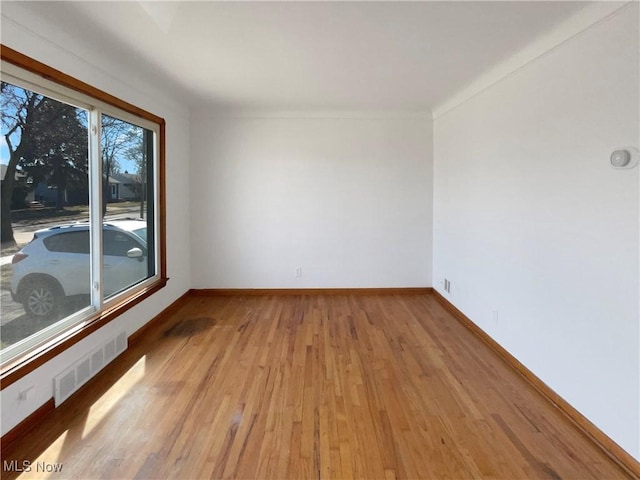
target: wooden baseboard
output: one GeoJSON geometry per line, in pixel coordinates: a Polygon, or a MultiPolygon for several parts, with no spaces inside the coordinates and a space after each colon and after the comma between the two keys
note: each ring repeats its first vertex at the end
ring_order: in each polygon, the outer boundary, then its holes
{"type": "MultiPolygon", "coordinates": [[[[10,445],[16,440],[24,436],[37,426],[46,418],[54,412],[55,408],[55,403],[53,398],[50,398],[47,402],[42,405],[12,429],[2,436],[0,440],[2,447],[0,451],[5,452],[10,445]]],[[[0,461],[5,460],[2,457],[0,461]]]]}
{"type": "Polygon", "coordinates": [[[640,479],[640,463],[571,405],[533,373],[450,302],[438,292],[433,289],[433,294],[440,304],[467,328],[483,341],[487,345],[504,361],[525,379],[560,411],[588,438],[602,450],[627,473],[634,478],[640,479]]]}
{"type": "Polygon", "coordinates": [[[129,345],[134,345],[140,341],[144,336],[148,332],[168,317],[176,312],[187,300],[192,294],[192,290],[188,290],[182,295],[140,328],[129,336],[128,341],[129,345]]]}
{"type": "Polygon", "coordinates": [[[394,294],[398,295],[413,294],[429,294],[433,292],[433,287],[409,287],[405,288],[328,288],[288,289],[191,289],[190,294],[197,296],[221,296],[244,295],[254,295],[258,296],[271,295],[383,295],[394,294]]]}

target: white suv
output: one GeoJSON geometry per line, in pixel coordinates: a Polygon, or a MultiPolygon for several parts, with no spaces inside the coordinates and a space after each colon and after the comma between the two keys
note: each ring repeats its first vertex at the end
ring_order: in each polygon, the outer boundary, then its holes
{"type": "MultiPolygon", "coordinates": [[[[47,317],[55,314],[66,297],[81,295],[90,295],[90,254],[89,226],[86,222],[57,226],[36,231],[32,240],[13,257],[11,291],[13,300],[22,303],[26,313],[36,317],[47,317]]],[[[105,298],[142,281],[150,275],[147,259],[146,222],[141,220],[117,220],[103,224],[103,283],[105,298]]]]}

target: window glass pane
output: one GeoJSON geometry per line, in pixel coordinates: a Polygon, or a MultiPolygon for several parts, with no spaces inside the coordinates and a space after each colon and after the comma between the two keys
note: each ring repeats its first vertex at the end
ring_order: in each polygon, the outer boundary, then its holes
{"type": "Polygon", "coordinates": [[[88,229],[89,211],[88,112],[9,83],[1,82],[2,115],[1,120],[0,162],[2,183],[1,232],[2,237],[0,298],[1,318],[0,340],[3,349],[70,315],[90,304],[90,263],[88,229]]]}
{"type": "Polygon", "coordinates": [[[103,287],[105,299],[150,277],[155,274],[155,257],[153,249],[153,200],[153,191],[147,179],[153,179],[153,132],[125,121],[106,115],[102,115],[102,158],[103,200],[102,212],[104,216],[103,237],[103,287]]]}
{"type": "Polygon", "coordinates": [[[43,239],[43,243],[48,250],[52,252],[58,252],[84,254],[90,254],[90,241],[88,228],[84,230],[78,231],[64,232],[48,236],[43,239]]]}
{"type": "Polygon", "coordinates": [[[137,248],[142,251],[146,250],[140,238],[137,239],[133,236],[123,231],[113,230],[108,227],[104,231],[104,256],[117,256],[128,257],[130,249],[137,248]]]}

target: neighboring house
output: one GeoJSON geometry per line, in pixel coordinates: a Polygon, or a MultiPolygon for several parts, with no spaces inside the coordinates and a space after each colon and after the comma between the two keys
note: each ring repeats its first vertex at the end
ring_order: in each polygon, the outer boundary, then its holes
{"type": "MultiPolygon", "coordinates": [[[[46,182],[39,182],[27,195],[26,202],[38,201],[46,205],[56,204],[57,198],[57,187],[48,186],[46,182]]],[[[64,195],[64,205],[84,205],[88,204],[88,193],[87,189],[77,188],[66,189],[64,195]]]]}
{"type": "MultiPolygon", "coordinates": [[[[27,195],[26,202],[39,201],[45,204],[55,204],[57,197],[57,188],[49,186],[44,182],[41,182],[27,195]]],[[[130,199],[129,189],[119,180],[110,175],[109,180],[109,189],[107,201],[112,202],[130,199]]],[[[88,204],[88,190],[80,188],[74,188],[65,190],[64,201],[65,205],[71,205],[88,204]]]]}
{"type": "MultiPolygon", "coordinates": [[[[6,164],[0,164],[0,179],[4,180],[4,178],[8,169],[8,165],[6,164]]],[[[25,174],[20,171],[16,171],[15,176],[15,180],[19,180],[25,178],[26,176],[25,174]]]]}
{"type": "Polygon", "coordinates": [[[111,200],[132,200],[136,201],[140,199],[140,189],[136,187],[140,184],[138,175],[129,173],[126,171],[123,173],[119,173],[113,174],[110,178],[110,182],[112,194],[111,200]]]}
{"type": "MultiPolygon", "coordinates": [[[[46,205],[55,205],[57,201],[57,187],[50,186],[45,182],[39,182],[34,187],[32,179],[28,177],[24,172],[16,171],[15,176],[16,181],[26,180],[26,185],[29,190],[24,198],[24,202],[28,203],[36,201],[40,202],[46,205]]],[[[71,189],[66,189],[64,195],[64,205],[71,205],[88,204],[88,190],[85,188],[75,188],[71,189]]],[[[4,180],[8,166],[4,164],[0,164],[0,178],[4,180]]],[[[118,184],[117,180],[110,178],[110,186],[113,191],[117,192],[117,187],[113,190],[113,184],[118,184]]]]}
{"type": "MultiPolygon", "coordinates": [[[[110,176],[109,179],[109,190],[107,200],[110,201],[116,201],[120,200],[120,194],[121,182],[110,176]]],[[[104,196],[104,191],[103,194],[104,196]]]]}
{"type": "MultiPolygon", "coordinates": [[[[15,179],[14,187],[11,204],[11,209],[20,209],[25,207],[25,204],[34,200],[32,180],[22,171],[16,170],[14,177],[15,179]]],[[[0,179],[4,180],[9,166],[5,164],[0,164],[0,179]]]]}
{"type": "MultiPolygon", "coordinates": [[[[132,200],[136,201],[140,199],[139,190],[135,188],[139,183],[138,175],[132,174],[126,172],[115,174],[109,177],[109,194],[108,201],[121,201],[132,200]]],[[[25,201],[27,203],[38,201],[44,204],[55,204],[57,200],[57,187],[48,186],[46,182],[39,182],[36,186],[29,191],[26,196],[25,201]]],[[[66,189],[64,197],[64,203],[68,205],[88,204],[88,193],[86,189],[73,188],[75,189],[66,189]]],[[[5,164],[0,164],[0,178],[4,179],[8,166],[5,164]]],[[[16,181],[25,178],[25,174],[20,172],[15,172],[16,181]]]]}
{"type": "Polygon", "coordinates": [[[27,194],[26,201],[27,203],[35,201],[41,202],[43,204],[55,204],[57,197],[57,188],[53,188],[48,186],[45,182],[40,182],[27,194]]]}

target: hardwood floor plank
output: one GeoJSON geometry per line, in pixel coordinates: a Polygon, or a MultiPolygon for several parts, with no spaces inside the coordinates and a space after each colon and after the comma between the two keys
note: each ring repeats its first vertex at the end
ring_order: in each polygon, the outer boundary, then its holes
{"type": "MultiPolygon", "coordinates": [[[[3,460],[63,463],[63,471],[49,478],[162,479],[239,478],[246,479],[355,478],[378,479],[503,479],[526,478],[565,479],[624,479],[628,476],[488,347],[464,327],[429,294],[360,295],[225,295],[191,297],[155,330],[150,332],[28,434],[2,451],[3,460]]],[[[43,478],[41,472],[22,472],[21,478],[43,478]]],[[[4,471],[1,478],[14,479],[19,473],[4,471]]]]}

